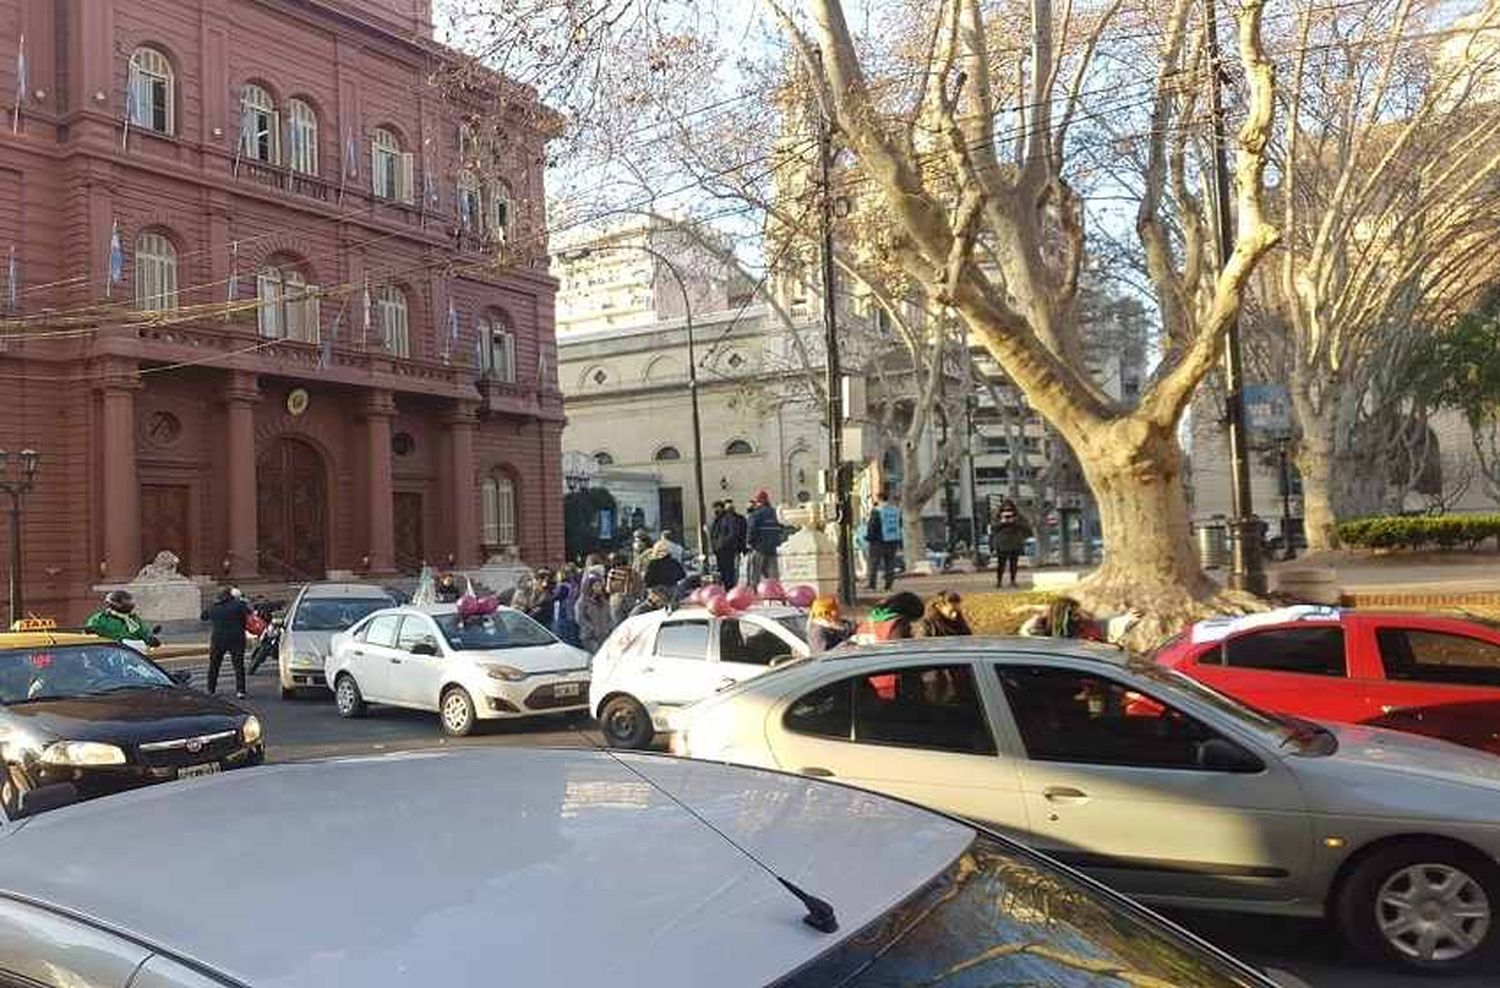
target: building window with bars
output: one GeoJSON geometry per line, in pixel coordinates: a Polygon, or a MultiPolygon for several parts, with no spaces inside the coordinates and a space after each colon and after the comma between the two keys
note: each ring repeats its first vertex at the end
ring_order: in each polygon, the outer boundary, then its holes
{"type": "Polygon", "coordinates": [[[510,196],[507,188],[501,181],[490,182],[488,193],[488,208],[486,216],[486,231],[491,238],[500,243],[504,243],[508,237],[511,209],[510,196]]]}
{"type": "Polygon", "coordinates": [[[280,116],[270,95],[264,88],[254,84],[247,84],[242,88],[241,101],[241,152],[245,158],[269,164],[278,164],[280,160],[280,116]]]}
{"type": "Polygon", "coordinates": [[[136,306],[140,311],[169,311],[178,307],[178,292],[177,251],[172,242],[161,233],[143,233],[136,240],[134,261],[136,306]]]}
{"type": "Polygon", "coordinates": [[[481,539],[486,548],[493,549],[516,544],[517,519],[514,482],[506,476],[487,476],[481,482],[481,539]]]}
{"type": "Polygon", "coordinates": [[[393,132],[386,128],[377,128],[372,138],[371,160],[372,192],[377,197],[408,204],[414,203],[415,170],[414,155],[403,151],[399,140],[393,132]]]}
{"type": "Polygon", "coordinates": [[[383,285],[373,290],[373,299],[377,326],[385,349],[397,357],[406,358],[410,357],[410,345],[408,323],[408,302],[405,292],[395,285],[383,285]]]}
{"type": "Polygon", "coordinates": [[[167,135],[174,133],[174,73],[170,62],[162,52],[150,47],[140,47],[132,53],[129,64],[127,97],[128,107],[127,116],[132,127],[167,135]]]}
{"type": "Polygon", "coordinates": [[[478,363],[482,377],[509,383],[515,382],[515,338],[503,322],[492,315],[482,320],[479,327],[478,344],[478,363]]]}
{"type": "Polygon", "coordinates": [[[295,172],[307,175],[317,175],[319,171],[318,142],[318,121],[316,113],[310,104],[298,99],[291,99],[288,105],[289,127],[289,166],[295,172]]]}
{"type": "Polygon", "coordinates": [[[465,171],[460,174],[457,186],[458,210],[460,226],[467,233],[476,234],[481,231],[483,219],[483,200],[481,183],[471,171],[465,171]]]}
{"type": "Polygon", "coordinates": [[[271,267],[260,272],[257,277],[258,316],[261,336],[268,338],[281,338],[302,342],[316,343],[320,341],[320,311],[318,286],[309,284],[300,271],[291,268],[271,267]]]}

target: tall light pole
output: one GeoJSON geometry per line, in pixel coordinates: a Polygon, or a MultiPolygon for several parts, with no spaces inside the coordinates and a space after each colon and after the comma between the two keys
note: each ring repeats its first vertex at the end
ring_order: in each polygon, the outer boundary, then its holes
{"type": "Polygon", "coordinates": [[[663,264],[675,281],[682,295],[685,319],[692,431],[694,482],[698,522],[696,526],[697,546],[700,564],[708,559],[707,523],[703,471],[702,442],[695,343],[689,289],[676,264],[665,254],[645,244],[631,243],[619,243],[579,248],[562,252],[558,256],[566,262],[586,259],[601,251],[634,249],[643,252],[663,264]]]}
{"type": "Polygon", "coordinates": [[[32,489],[40,458],[36,451],[28,448],[21,451],[16,457],[17,475],[12,480],[10,468],[11,454],[0,449],[0,491],[10,495],[10,510],[9,608],[11,625],[24,618],[22,578],[21,521],[22,496],[32,489]]]}
{"type": "MultiPolygon", "coordinates": [[[[1232,544],[1230,583],[1232,588],[1263,596],[1268,589],[1262,560],[1260,524],[1254,513],[1250,483],[1248,437],[1246,426],[1241,345],[1238,323],[1236,319],[1230,321],[1227,332],[1225,362],[1226,418],[1231,460],[1232,527],[1235,534],[1232,544]]],[[[1209,70],[1210,106],[1213,130],[1213,168],[1217,239],[1220,265],[1224,265],[1233,249],[1234,236],[1230,205],[1230,182],[1226,151],[1227,139],[1221,92],[1221,63],[1217,35],[1216,0],[1204,0],[1209,70]]]]}

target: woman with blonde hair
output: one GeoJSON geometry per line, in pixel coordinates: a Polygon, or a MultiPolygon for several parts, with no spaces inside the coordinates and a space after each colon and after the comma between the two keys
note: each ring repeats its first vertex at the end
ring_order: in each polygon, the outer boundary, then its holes
{"type": "Polygon", "coordinates": [[[815,655],[832,650],[849,638],[853,627],[842,618],[839,602],[833,596],[821,596],[814,601],[809,611],[807,628],[810,651],[815,655]]]}

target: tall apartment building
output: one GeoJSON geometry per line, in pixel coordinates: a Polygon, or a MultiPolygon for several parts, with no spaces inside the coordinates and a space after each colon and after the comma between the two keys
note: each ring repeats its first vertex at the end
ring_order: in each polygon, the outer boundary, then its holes
{"type": "Polygon", "coordinates": [[[97,583],[126,580],[161,549],[178,554],[183,572],[241,581],[318,579],[333,571],[382,576],[432,563],[470,566],[508,546],[533,559],[557,558],[562,552],[560,437],[563,419],[553,336],[554,282],[539,262],[545,251],[541,159],[550,119],[529,93],[492,78],[453,98],[430,81],[455,56],[432,40],[430,0],[0,0],[0,270],[7,287],[0,351],[0,449],[35,448],[43,459],[25,511],[24,576],[31,608],[72,621],[93,603],[97,583]],[[471,120],[494,105],[506,106],[505,146],[475,145],[471,120]],[[502,239],[508,263],[494,263],[502,239]]]}

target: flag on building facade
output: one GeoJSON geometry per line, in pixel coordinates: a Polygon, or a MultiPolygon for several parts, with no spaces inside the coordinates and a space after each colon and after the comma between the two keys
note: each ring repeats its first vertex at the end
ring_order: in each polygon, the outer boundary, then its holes
{"type": "Polygon", "coordinates": [[[26,50],[26,37],[24,33],[20,35],[16,66],[17,84],[13,111],[12,128],[13,134],[19,133],[22,109],[28,89],[26,50]]]}
{"type": "Polygon", "coordinates": [[[460,340],[460,323],[453,296],[450,291],[447,316],[448,324],[448,341],[444,353],[444,361],[450,361],[458,348],[460,340]]]}
{"type": "Polygon", "coordinates": [[[342,303],[329,333],[323,337],[318,360],[318,368],[324,370],[331,366],[334,342],[338,337],[348,303],[348,296],[346,295],[342,303]]]}
{"type": "Polygon", "coordinates": [[[109,248],[108,265],[108,276],[106,288],[106,298],[112,295],[113,286],[123,281],[124,263],[124,257],[117,219],[112,224],[109,248]]]}
{"type": "Polygon", "coordinates": [[[371,325],[371,294],[368,274],[366,273],[362,293],[362,315],[361,348],[367,348],[369,344],[369,336],[371,325]]]}
{"type": "Polygon", "coordinates": [[[7,273],[6,309],[8,313],[13,315],[20,312],[20,272],[17,250],[13,244],[9,249],[7,273]]]}
{"type": "Polygon", "coordinates": [[[129,68],[127,72],[127,82],[121,144],[122,151],[128,150],[128,138],[137,96],[136,91],[137,85],[136,74],[133,68],[129,68]]]}
{"type": "MultiPolygon", "coordinates": [[[[231,258],[231,267],[227,284],[226,301],[233,304],[237,299],[239,292],[238,267],[238,240],[231,242],[230,254],[231,258]]],[[[226,311],[226,317],[230,314],[226,311]]]]}

